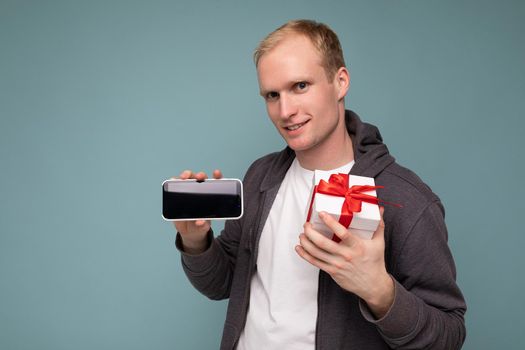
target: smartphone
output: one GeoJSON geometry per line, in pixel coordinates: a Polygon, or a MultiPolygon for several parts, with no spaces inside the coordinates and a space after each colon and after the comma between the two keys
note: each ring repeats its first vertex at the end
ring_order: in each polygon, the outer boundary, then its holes
{"type": "Polygon", "coordinates": [[[168,221],[197,220],[206,220],[239,219],[243,214],[243,191],[242,182],[238,179],[210,179],[202,181],[198,181],[194,179],[183,180],[179,179],[171,179],[162,182],[162,192],[163,202],[162,215],[164,219],[168,221]]]}

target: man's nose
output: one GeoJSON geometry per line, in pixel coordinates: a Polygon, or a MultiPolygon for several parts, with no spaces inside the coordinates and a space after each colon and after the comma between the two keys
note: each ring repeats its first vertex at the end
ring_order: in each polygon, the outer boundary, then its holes
{"type": "Polygon", "coordinates": [[[292,97],[287,94],[281,94],[279,101],[280,113],[280,117],[284,119],[287,119],[293,116],[297,113],[297,106],[296,102],[293,97],[292,97]]]}

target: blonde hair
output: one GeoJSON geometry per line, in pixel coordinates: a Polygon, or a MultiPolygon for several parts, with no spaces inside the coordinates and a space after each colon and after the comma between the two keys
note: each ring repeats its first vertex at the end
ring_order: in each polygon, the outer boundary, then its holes
{"type": "Polygon", "coordinates": [[[316,22],[312,20],[300,19],[302,20],[293,20],[286,23],[271,33],[261,41],[255,50],[253,57],[256,68],[261,57],[276,46],[286,37],[291,34],[299,34],[307,37],[317,49],[321,57],[321,63],[329,80],[333,78],[339,68],[346,67],[341,46],[338,38],[334,31],[325,24],[316,22]]]}

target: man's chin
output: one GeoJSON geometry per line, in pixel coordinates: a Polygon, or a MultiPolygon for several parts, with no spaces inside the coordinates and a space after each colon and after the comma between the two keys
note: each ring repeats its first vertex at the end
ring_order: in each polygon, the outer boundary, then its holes
{"type": "Polygon", "coordinates": [[[291,149],[297,153],[298,152],[303,152],[307,151],[312,147],[308,144],[293,142],[288,142],[287,144],[291,149]]]}

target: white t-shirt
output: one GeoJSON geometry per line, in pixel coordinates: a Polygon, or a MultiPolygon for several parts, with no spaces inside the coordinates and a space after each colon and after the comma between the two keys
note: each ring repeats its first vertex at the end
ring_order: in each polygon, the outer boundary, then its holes
{"type": "MultiPolygon", "coordinates": [[[[317,312],[318,277],[319,269],[305,261],[296,253],[294,248],[299,242],[299,234],[303,232],[303,225],[306,221],[308,206],[313,185],[313,171],[302,168],[296,158],[287,172],[278,192],[260,237],[257,261],[257,269],[251,281],[251,291],[249,307],[246,323],[237,346],[237,350],[268,349],[306,350],[315,348],[315,339],[317,312]]],[[[332,172],[349,173],[354,161],[334,170],[332,172]]]]}

